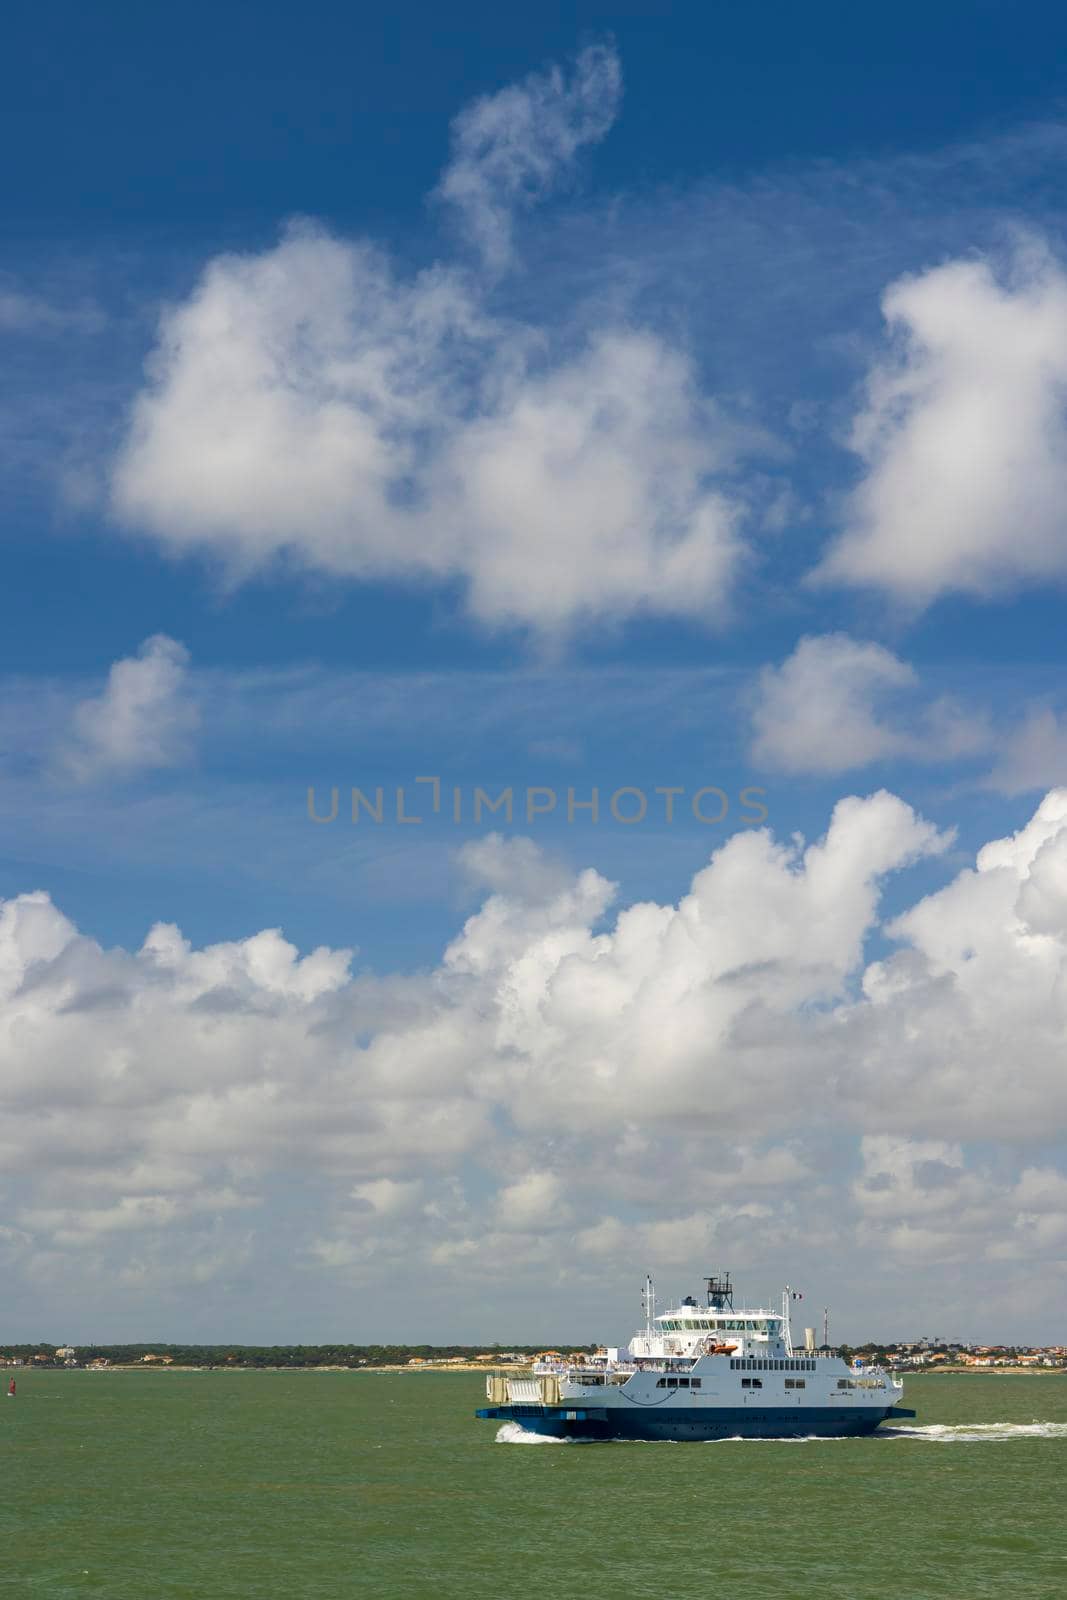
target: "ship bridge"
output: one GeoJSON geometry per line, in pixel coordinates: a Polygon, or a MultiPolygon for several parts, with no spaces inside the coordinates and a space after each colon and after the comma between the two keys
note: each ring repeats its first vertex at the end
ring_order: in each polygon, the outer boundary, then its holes
{"type": "Polygon", "coordinates": [[[786,1356],[792,1352],[784,1316],[779,1312],[765,1308],[735,1308],[729,1274],[706,1278],[706,1298],[703,1304],[689,1295],[678,1304],[656,1314],[651,1280],[647,1278],[645,1296],[646,1326],[633,1337],[630,1344],[631,1357],[638,1360],[694,1359],[702,1354],[732,1352],[739,1356],[762,1355],[786,1356]]]}

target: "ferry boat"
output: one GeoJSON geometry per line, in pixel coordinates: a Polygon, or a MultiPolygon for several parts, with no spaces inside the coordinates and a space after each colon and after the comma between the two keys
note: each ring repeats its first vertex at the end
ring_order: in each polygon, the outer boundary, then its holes
{"type": "Polygon", "coordinates": [[[784,1292],[781,1311],[735,1308],[729,1274],[706,1278],[706,1304],[688,1295],[680,1304],[657,1315],[651,1278],[645,1280],[646,1326],[632,1338],[628,1350],[605,1348],[588,1358],[538,1360],[530,1377],[494,1375],[487,1379],[488,1406],[476,1412],[478,1419],[513,1423],[533,1434],[575,1440],[613,1439],[699,1441],[735,1438],[842,1437],[870,1434],[886,1419],[916,1415],[900,1405],[904,1383],[879,1367],[850,1363],[826,1346],[816,1350],[813,1330],[806,1329],[803,1347],[794,1348],[790,1328],[791,1289],[784,1292]]]}

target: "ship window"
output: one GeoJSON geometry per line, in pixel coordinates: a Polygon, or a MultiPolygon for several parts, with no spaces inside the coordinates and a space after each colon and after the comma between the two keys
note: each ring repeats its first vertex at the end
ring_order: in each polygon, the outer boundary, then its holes
{"type": "Polygon", "coordinates": [[[804,1389],[806,1386],[806,1380],[799,1378],[795,1379],[785,1378],[785,1389],[804,1389]]]}
{"type": "Polygon", "coordinates": [[[736,1370],[738,1365],[737,1361],[734,1359],[730,1359],[730,1370],[736,1370]]]}
{"type": "Polygon", "coordinates": [[[762,1380],[757,1378],[742,1379],[742,1388],[761,1389],[763,1386],[762,1380]]]}
{"type": "Polygon", "coordinates": [[[677,1387],[678,1381],[677,1377],[671,1377],[667,1379],[667,1388],[673,1388],[677,1387]]]}
{"type": "Polygon", "coordinates": [[[694,1378],[690,1380],[690,1385],[692,1389],[698,1389],[702,1387],[702,1380],[699,1378],[694,1378]]]}
{"type": "Polygon", "coordinates": [[[678,1379],[677,1380],[677,1386],[681,1388],[688,1388],[690,1380],[687,1378],[683,1377],[678,1379]]]}
{"type": "Polygon", "coordinates": [[[667,1380],[665,1378],[661,1378],[657,1380],[656,1388],[665,1388],[667,1384],[667,1380]]]}
{"type": "Polygon", "coordinates": [[[839,1379],[837,1383],[837,1388],[840,1390],[848,1390],[854,1387],[852,1381],[846,1378],[847,1379],[839,1379]]]}

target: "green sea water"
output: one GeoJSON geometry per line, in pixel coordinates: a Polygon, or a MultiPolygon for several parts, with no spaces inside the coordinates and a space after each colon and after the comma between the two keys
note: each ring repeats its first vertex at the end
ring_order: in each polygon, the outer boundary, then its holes
{"type": "Polygon", "coordinates": [[[1067,1377],[920,1377],[907,1385],[916,1422],[869,1440],[576,1445],[498,1442],[498,1426],[472,1418],[484,1390],[480,1377],[454,1374],[24,1372],[18,1373],[18,1396],[1,1407],[0,1592],[17,1600],[187,1600],[342,1600],[343,1596],[579,1598],[713,1596],[728,1600],[983,1600],[1062,1600],[1067,1594],[1067,1377]]]}

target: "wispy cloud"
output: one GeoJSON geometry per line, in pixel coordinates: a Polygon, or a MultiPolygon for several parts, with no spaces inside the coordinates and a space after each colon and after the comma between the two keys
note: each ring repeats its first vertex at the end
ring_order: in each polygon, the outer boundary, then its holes
{"type": "Polygon", "coordinates": [[[489,271],[499,271],[511,262],[513,217],[516,209],[542,199],[567,174],[579,150],[604,138],[615,119],[623,87],[619,58],[610,46],[594,44],[581,52],[567,75],[558,66],[474,102],[457,116],[452,126],[452,154],[437,191],[441,198],[457,208],[489,271]]]}
{"type": "Polygon", "coordinates": [[[107,320],[101,308],[91,301],[84,299],[76,303],[25,290],[13,279],[0,274],[0,333],[13,334],[46,335],[65,333],[97,333],[103,329],[107,320]]]}

